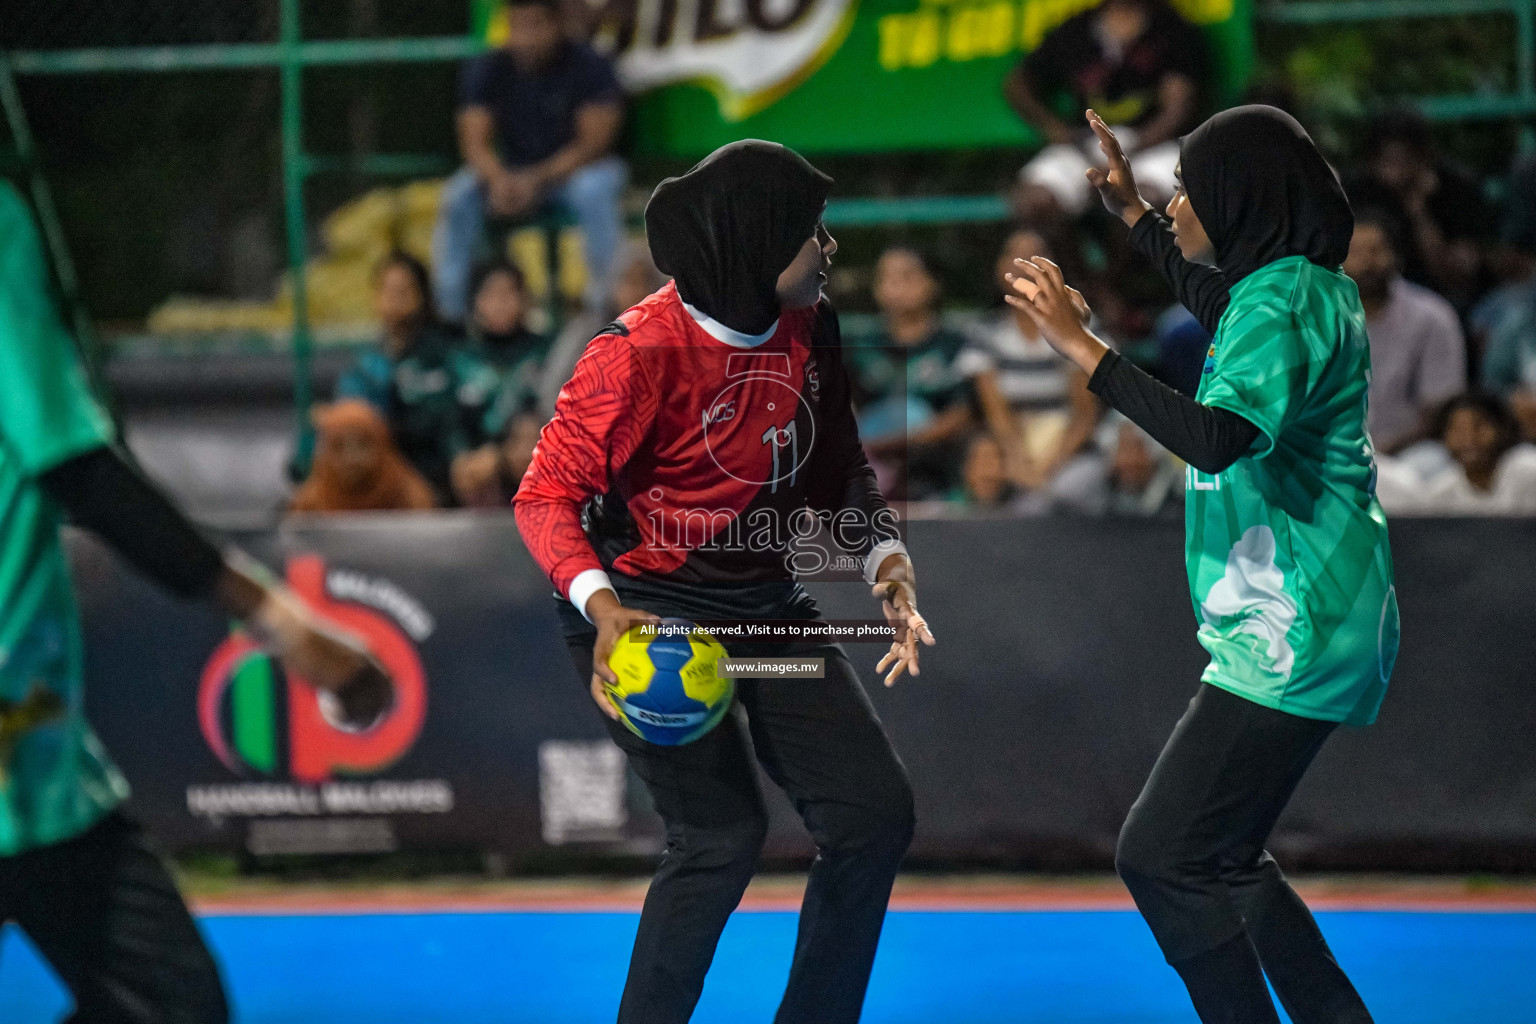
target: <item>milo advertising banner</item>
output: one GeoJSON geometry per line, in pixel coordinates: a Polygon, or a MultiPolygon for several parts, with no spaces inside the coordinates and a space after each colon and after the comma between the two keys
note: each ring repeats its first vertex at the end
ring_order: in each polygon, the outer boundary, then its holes
{"type": "MultiPolygon", "coordinates": [[[[1100,0],[593,0],[594,45],[612,56],[627,87],[634,94],[633,139],[639,152],[694,157],[742,137],[763,137],[811,152],[867,152],[1026,145],[1037,141],[1001,97],[1002,79],[1049,31],[1100,0]]],[[[1181,14],[1207,32],[1214,58],[1215,80],[1208,83],[1218,100],[1235,99],[1252,66],[1251,0],[1171,0],[1181,14]]],[[[499,0],[476,0],[477,28],[493,46],[506,36],[499,0]]]]}

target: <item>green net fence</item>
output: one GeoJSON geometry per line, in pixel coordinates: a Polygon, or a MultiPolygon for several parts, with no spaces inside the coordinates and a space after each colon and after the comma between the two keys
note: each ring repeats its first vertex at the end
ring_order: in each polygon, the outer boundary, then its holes
{"type": "MultiPolygon", "coordinates": [[[[281,339],[292,324],[295,262],[307,262],[308,310],[321,341],[367,322],[367,269],[391,245],[423,252],[435,207],[431,183],[456,162],[452,122],[457,57],[470,52],[471,4],[464,0],[153,0],[115,4],[92,0],[8,4],[0,32],[43,173],[52,190],[88,306],[107,336],[242,330],[281,339]],[[303,43],[300,51],[283,50],[285,25],[303,43]],[[286,202],[300,180],[304,196],[298,215],[286,202]]],[[[1255,5],[1261,76],[1283,79],[1310,108],[1327,113],[1339,149],[1351,145],[1350,120],[1384,97],[1431,95],[1431,111],[1474,127],[1455,137],[1455,150],[1487,166],[1507,157],[1520,124],[1536,107],[1531,80],[1531,24],[1534,0],[1300,0],[1255,5]]],[[[985,264],[1000,226],[972,227],[1007,215],[999,195],[1018,163],[1019,153],[953,152],[829,158],[844,196],[880,198],[839,209],[849,226],[848,265],[895,237],[924,239],[966,297],[963,269],[985,264]]],[[[676,168],[662,162],[636,168],[637,188],[676,168]]]]}

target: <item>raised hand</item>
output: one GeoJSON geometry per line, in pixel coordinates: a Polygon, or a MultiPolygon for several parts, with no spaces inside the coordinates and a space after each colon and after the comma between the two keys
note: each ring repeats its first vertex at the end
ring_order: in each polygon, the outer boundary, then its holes
{"type": "Polygon", "coordinates": [[[389,675],[363,641],[320,617],[292,592],[281,586],[271,586],[253,615],[245,622],[249,633],[277,656],[286,671],[314,686],[320,692],[322,709],[340,726],[351,731],[362,731],[378,723],[394,704],[394,687],[389,675]]]}
{"type": "Polygon", "coordinates": [[[1152,208],[1139,193],[1130,164],[1113,132],[1097,113],[1090,108],[1085,116],[1107,161],[1106,169],[1090,168],[1085,172],[1089,182],[1098,190],[1107,209],[1133,227],[1143,214],[1152,208]]]}
{"type": "Polygon", "coordinates": [[[1060,268],[1043,256],[1027,260],[1014,260],[1016,272],[1004,275],[1014,293],[1004,296],[1007,302],[1027,314],[1053,349],[1091,375],[1108,348],[1087,329],[1088,308],[1080,293],[1066,285],[1060,268]]]}

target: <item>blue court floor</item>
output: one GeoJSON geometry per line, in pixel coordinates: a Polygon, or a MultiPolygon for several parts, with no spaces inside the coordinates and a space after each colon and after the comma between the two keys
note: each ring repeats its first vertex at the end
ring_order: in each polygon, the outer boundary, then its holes
{"type": "MultiPolygon", "coordinates": [[[[209,916],[203,922],[222,962],[240,1024],[557,1024],[613,1021],[637,917],[631,913],[575,912],[209,916]]],[[[890,914],[867,1002],[867,1024],[997,1024],[1015,1022],[1158,1024],[1195,1021],[1176,977],[1165,965],[1139,917],[1128,911],[903,911],[890,914]]],[[[1342,911],[1318,914],[1336,954],[1355,979],[1379,1024],[1515,1024],[1536,1021],[1536,913],[1342,911]]],[[[706,1023],[770,1022],[794,943],[796,916],[782,912],[746,912],[731,919],[695,1020],[706,1023]]],[[[0,947],[0,1023],[42,1024],[60,1019],[67,997],[23,938],[12,927],[0,947]]]]}

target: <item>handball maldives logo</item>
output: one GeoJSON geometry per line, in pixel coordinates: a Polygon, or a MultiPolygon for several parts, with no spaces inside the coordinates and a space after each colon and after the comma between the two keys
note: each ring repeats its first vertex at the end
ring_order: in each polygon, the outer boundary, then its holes
{"type": "Polygon", "coordinates": [[[323,714],[315,690],[302,679],[286,676],[282,667],[243,632],[236,631],[213,652],[202,673],[198,699],[199,725],[210,750],[231,770],[243,775],[287,776],[299,783],[324,783],[336,774],[359,775],[381,771],[409,751],[422,729],[426,710],[426,681],[416,645],[432,634],[436,624],[418,602],[392,583],[346,570],[328,570],[321,556],[304,555],[289,561],[287,574],[290,587],[315,610],[368,643],[394,679],[397,701],[385,720],[364,732],[350,733],[334,727],[323,714]]]}

